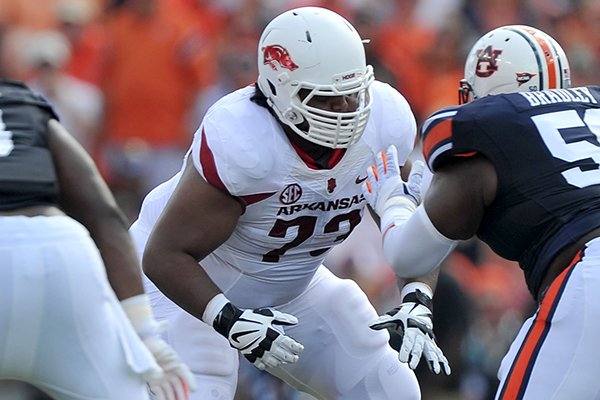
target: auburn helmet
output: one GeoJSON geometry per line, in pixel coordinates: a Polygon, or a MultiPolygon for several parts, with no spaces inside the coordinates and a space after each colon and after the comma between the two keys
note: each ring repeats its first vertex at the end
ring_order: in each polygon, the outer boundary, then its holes
{"type": "Polygon", "coordinates": [[[533,27],[522,25],[510,25],[497,28],[483,35],[470,50],[465,65],[464,79],[460,80],[459,97],[459,105],[487,95],[524,91],[536,91],[548,89],[567,88],[571,85],[569,64],[565,53],[559,44],[549,35],[533,27]]]}
{"type": "Polygon", "coordinates": [[[366,126],[372,103],[369,88],[374,78],[372,67],[367,65],[363,42],[355,28],[345,19],[333,11],[317,7],[301,7],[283,13],[272,20],[263,31],[258,44],[258,86],[266,97],[268,103],[282,123],[290,127],[295,133],[312,142],[330,148],[345,148],[358,141],[366,126]],[[316,96],[355,96],[358,106],[352,112],[340,112],[325,110],[309,105],[310,100],[316,96]]]}

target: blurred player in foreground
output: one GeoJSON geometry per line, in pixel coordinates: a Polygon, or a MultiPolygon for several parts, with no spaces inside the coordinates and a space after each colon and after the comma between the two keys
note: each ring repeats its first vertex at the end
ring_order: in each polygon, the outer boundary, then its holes
{"type": "Polygon", "coordinates": [[[123,216],[89,156],[60,123],[51,105],[21,82],[0,79],[0,379],[15,379],[29,383],[56,399],[102,399],[106,400],[149,399],[148,386],[158,400],[185,400],[195,384],[188,369],[160,336],[159,324],[153,317],[147,297],[143,291],[139,262],[123,216]]]}
{"type": "MultiPolygon", "coordinates": [[[[405,99],[393,87],[374,80],[372,68],[366,65],[364,45],[357,31],[342,17],[325,8],[309,7],[286,11],[270,22],[260,38],[258,50],[258,82],[223,97],[208,110],[187,155],[181,172],[152,191],[144,200],[139,218],[130,229],[143,255],[144,272],[150,279],[147,286],[157,318],[168,320],[171,329],[164,335],[195,373],[199,389],[192,399],[234,399],[240,352],[257,367],[266,370],[298,390],[322,400],[346,399],[351,400],[420,399],[419,385],[412,370],[424,353],[433,371],[449,373],[448,363],[428,330],[408,329],[401,357],[410,364],[398,362],[398,355],[388,346],[388,331],[372,331],[368,324],[378,317],[373,307],[355,282],[338,278],[321,264],[330,248],[345,239],[361,219],[366,203],[361,194],[361,183],[376,151],[395,143],[403,165],[412,149],[416,133],[415,119],[405,99]]],[[[406,317],[431,322],[431,311],[425,306],[415,309],[424,315],[408,315],[414,307],[406,307],[406,317]]],[[[410,283],[402,290],[412,300],[414,286],[410,283]]]]}
{"type": "MultiPolygon", "coordinates": [[[[437,267],[459,240],[477,235],[499,255],[519,262],[529,289],[539,305],[536,313],[525,322],[501,364],[498,375],[500,382],[495,399],[600,399],[600,347],[597,342],[600,331],[600,88],[594,86],[570,88],[570,72],[567,58],[558,43],[545,33],[527,26],[505,26],[486,33],[473,47],[465,64],[465,78],[461,83],[461,101],[471,103],[437,111],[424,123],[421,134],[424,157],[435,176],[422,204],[415,209],[413,202],[397,191],[393,206],[386,209],[380,227],[385,233],[383,246],[387,259],[400,277],[419,276],[437,267]]],[[[383,188],[404,186],[396,170],[389,165],[386,173],[370,177],[364,191],[370,200],[386,194],[383,188]]]]}

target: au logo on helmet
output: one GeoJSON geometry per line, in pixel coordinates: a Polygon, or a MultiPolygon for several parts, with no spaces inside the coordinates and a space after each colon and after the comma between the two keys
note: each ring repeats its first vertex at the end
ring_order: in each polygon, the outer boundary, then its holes
{"type": "Polygon", "coordinates": [[[497,57],[501,54],[503,50],[493,49],[491,44],[484,49],[478,50],[477,55],[478,59],[476,67],[476,75],[483,78],[488,77],[498,70],[497,57]]]}
{"type": "Polygon", "coordinates": [[[270,66],[274,71],[278,70],[277,63],[281,69],[282,68],[292,71],[296,70],[299,67],[293,61],[288,51],[283,47],[279,45],[269,45],[262,48],[263,54],[263,63],[270,66]]]}

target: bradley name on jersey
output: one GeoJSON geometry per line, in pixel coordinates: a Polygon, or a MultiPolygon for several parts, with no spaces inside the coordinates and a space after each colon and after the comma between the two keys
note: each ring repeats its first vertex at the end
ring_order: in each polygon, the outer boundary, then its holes
{"type": "Polygon", "coordinates": [[[517,93],[525,98],[526,98],[532,107],[537,106],[550,104],[570,102],[589,103],[597,104],[597,101],[587,87],[576,87],[578,88],[566,89],[554,89],[541,91],[523,92],[517,93]]]}

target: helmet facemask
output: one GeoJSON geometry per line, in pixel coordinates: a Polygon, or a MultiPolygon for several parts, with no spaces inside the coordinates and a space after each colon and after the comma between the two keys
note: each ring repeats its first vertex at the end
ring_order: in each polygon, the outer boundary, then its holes
{"type": "Polygon", "coordinates": [[[345,148],[354,143],[360,138],[367,124],[372,104],[372,98],[370,94],[369,86],[373,79],[373,73],[369,65],[367,75],[356,81],[344,86],[318,86],[305,84],[299,87],[291,97],[290,108],[282,117],[282,121],[288,125],[295,133],[308,140],[326,147],[335,148],[345,148]],[[355,111],[334,111],[312,106],[311,101],[316,97],[345,97],[347,101],[356,105],[355,111]]]}

